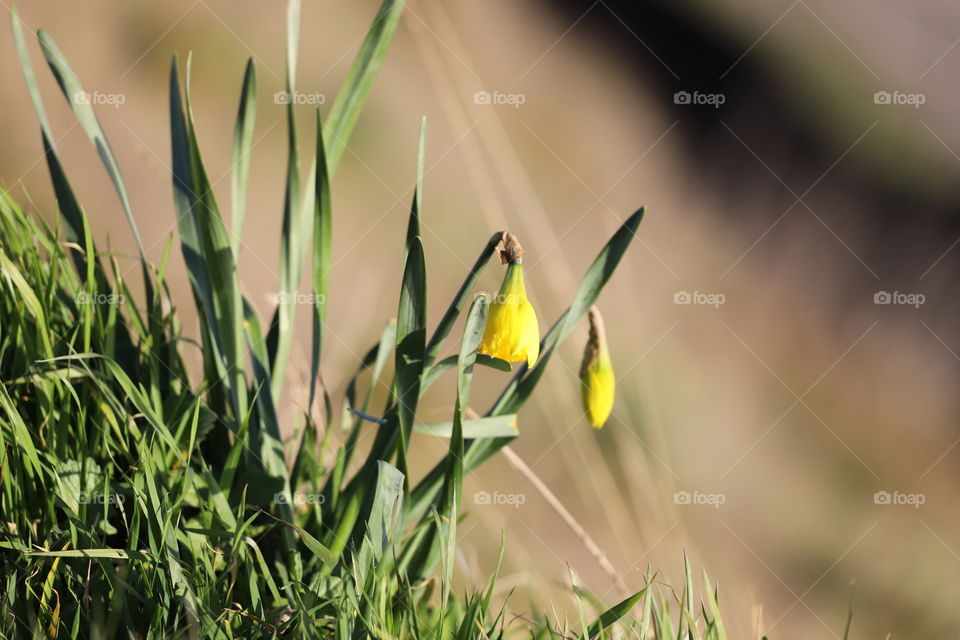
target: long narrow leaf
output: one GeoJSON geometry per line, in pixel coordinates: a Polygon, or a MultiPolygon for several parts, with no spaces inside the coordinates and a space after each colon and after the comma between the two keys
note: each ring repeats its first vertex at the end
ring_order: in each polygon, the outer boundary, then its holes
{"type": "Polygon", "coordinates": [[[406,451],[418,401],[420,381],[423,370],[426,335],[426,275],[423,251],[420,239],[416,237],[411,245],[404,270],[397,321],[396,371],[398,418],[397,424],[400,438],[399,455],[399,469],[407,476],[406,451]]]}
{"type": "Polygon", "coordinates": [[[116,191],[135,239],[141,260],[145,263],[146,259],[143,245],[124,184],[115,157],[101,125],[91,105],[90,94],[84,91],[77,77],[53,39],[41,29],[37,34],[42,51],[55,77],[77,120],[98,152],[116,191]]]}
{"type": "Polygon", "coordinates": [[[300,201],[300,189],[299,148],[294,107],[296,87],[295,82],[300,23],[300,0],[290,0],[287,10],[286,105],[287,131],[287,171],[280,252],[280,290],[275,320],[269,330],[268,343],[272,360],[271,372],[273,396],[279,401],[285,375],[285,371],[293,341],[297,293],[301,274],[306,245],[301,245],[305,213],[300,201]]]}
{"type": "Polygon", "coordinates": [[[405,4],[404,0],[384,0],[368,32],[346,80],[331,109],[327,122],[325,136],[328,142],[327,153],[327,160],[331,175],[334,174],[360,112],[392,40],[405,4]]]}
{"type": "Polygon", "coordinates": [[[585,636],[590,639],[597,637],[602,631],[627,614],[644,595],[649,587],[647,587],[636,593],[605,611],[590,625],[585,636]]]}
{"type": "Polygon", "coordinates": [[[250,166],[250,158],[256,111],[257,86],[254,59],[250,58],[246,66],[233,139],[231,185],[231,195],[232,217],[231,221],[232,245],[234,256],[238,255],[246,209],[247,186],[250,166]]]}
{"type": "Polygon", "coordinates": [[[329,174],[327,170],[326,155],[322,124],[318,110],[317,115],[316,169],[314,183],[315,191],[313,218],[313,254],[312,259],[313,281],[313,327],[311,357],[310,396],[309,407],[313,407],[317,383],[319,377],[326,315],[332,257],[332,211],[329,174]]]}

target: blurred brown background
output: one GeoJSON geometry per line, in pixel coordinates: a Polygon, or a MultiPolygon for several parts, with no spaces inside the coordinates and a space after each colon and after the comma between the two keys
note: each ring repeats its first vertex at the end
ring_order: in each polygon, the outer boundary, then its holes
{"type": "MultiPolygon", "coordinates": [[[[342,382],[395,308],[420,116],[429,118],[424,224],[434,323],[490,233],[508,227],[528,248],[527,286],[545,329],[568,304],[581,274],[615,227],[641,203],[649,208],[632,251],[600,300],[620,380],[615,415],[603,431],[592,431],[580,416],[577,377],[585,326],[562,350],[537,398],[523,411],[516,450],[588,530],[633,587],[649,564],[673,582],[682,576],[682,550],[718,579],[731,637],[840,638],[852,580],[856,580],[854,638],[950,638],[960,636],[959,448],[957,283],[960,272],[960,129],[957,125],[960,6],[943,0],[853,2],[716,0],[695,3],[546,0],[412,0],[335,180],[334,266],[325,379],[342,382]]],[[[171,201],[166,80],[171,55],[193,51],[194,106],[209,171],[224,210],[228,211],[230,144],[244,61],[256,58],[260,93],[249,205],[240,265],[243,286],[266,318],[276,286],[285,153],[283,110],[272,98],[283,87],[284,3],[228,0],[92,0],[82,3],[29,2],[19,7],[26,26],[51,31],[89,91],[123,98],[97,108],[119,160],[150,258],[157,261],[176,224],[171,201]]],[[[487,578],[503,531],[508,544],[500,591],[518,587],[509,610],[523,614],[537,606],[572,611],[565,564],[606,599],[617,597],[611,581],[538,493],[500,456],[467,481],[460,554],[463,585],[487,578]]],[[[377,7],[373,1],[304,0],[298,89],[319,92],[327,110],[377,7]]],[[[36,125],[7,28],[0,51],[0,100],[4,121],[1,183],[52,220],[54,208],[36,125]]],[[[100,242],[130,254],[133,241],[96,155],[71,117],[31,45],[62,156],[100,242]]],[[[438,386],[420,418],[440,421],[452,410],[452,394],[438,386]]],[[[506,377],[484,370],[473,403],[482,412],[506,377]]],[[[192,306],[177,244],[169,277],[181,306],[192,306]]],[[[422,439],[414,442],[424,469],[444,453],[445,441],[422,439]]],[[[301,107],[302,148],[311,148],[310,106],[301,107]]],[[[295,389],[287,404],[290,424],[305,400],[295,389]]],[[[307,356],[294,357],[294,379],[306,377],[307,356]]],[[[483,285],[494,290],[501,273],[491,268],[483,285]]],[[[306,308],[300,318],[303,349],[308,345],[306,308]]]]}

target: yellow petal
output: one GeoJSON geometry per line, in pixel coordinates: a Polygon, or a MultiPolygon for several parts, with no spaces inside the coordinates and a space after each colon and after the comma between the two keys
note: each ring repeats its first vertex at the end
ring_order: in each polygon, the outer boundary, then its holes
{"type": "Polygon", "coordinates": [[[605,367],[600,360],[588,369],[582,379],[582,394],[583,408],[592,427],[601,428],[607,421],[612,411],[615,394],[615,376],[608,359],[605,367]]]}
{"type": "Polygon", "coordinates": [[[539,328],[535,311],[526,296],[522,273],[522,265],[518,264],[509,265],[499,292],[491,304],[485,331],[478,352],[509,361],[527,361],[531,367],[539,355],[539,328]]]}
{"type": "Polygon", "coordinates": [[[589,311],[590,332],[580,371],[583,409],[591,426],[601,428],[610,416],[614,403],[616,379],[606,341],[602,318],[598,308],[594,305],[589,311]]]}

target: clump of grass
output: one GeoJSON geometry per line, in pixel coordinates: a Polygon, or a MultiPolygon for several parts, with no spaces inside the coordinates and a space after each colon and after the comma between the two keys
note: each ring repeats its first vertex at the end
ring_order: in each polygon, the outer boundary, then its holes
{"type": "MultiPolygon", "coordinates": [[[[649,575],[645,589],[611,606],[573,586],[580,612],[577,623],[515,617],[492,598],[499,562],[487,584],[460,595],[452,590],[452,575],[463,478],[517,437],[517,414],[536,388],[557,347],[591,308],[629,245],[643,214],[636,211],[600,250],[570,305],[539,342],[539,358],[513,372],[495,404],[480,418],[465,417],[476,365],[502,376],[510,364],[479,353],[491,304],[485,295],[473,295],[478,278],[504,236],[497,232],[486,242],[440,322],[428,332],[426,263],[420,233],[424,137],[421,132],[418,177],[407,230],[397,321],[385,323],[380,340],[368,349],[347,386],[338,415],[321,379],[332,226],[330,180],[400,18],[402,0],[385,0],[337,99],[322,124],[318,111],[312,167],[301,175],[293,101],[287,107],[289,150],[281,249],[279,303],[266,329],[241,291],[236,267],[255,113],[256,75],[252,59],[246,67],[234,138],[230,234],[207,178],[190,108],[190,59],[183,84],[176,58],[170,73],[170,116],[175,214],[200,324],[199,344],[184,338],[165,275],[174,244],[167,242],[159,264],[148,263],[117,163],[79,80],[50,36],[40,31],[39,46],[74,114],[102,158],[137,242],[144,296],[134,296],[116,256],[100,251],[59,158],[17,14],[12,27],[26,83],[40,121],[41,139],[60,214],[54,226],[25,213],[8,193],[0,191],[0,525],[0,634],[4,637],[114,637],[499,638],[515,631],[538,638],[591,638],[610,633],[615,623],[641,637],[725,638],[710,586],[697,616],[689,567],[683,595],[674,603],[649,575]],[[309,408],[286,441],[276,411],[293,342],[293,301],[309,254],[313,305],[309,408]],[[419,431],[449,438],[449,453],[415,485],[406,472],[410,435],[419,431]],[[455,411],[446,424],[417,423],[418,399],[442,374],[456,377],[455,411]],[[347,472],[363,429],[376,430],[372,445],[355,473],[347,472]],[[202,351],[202,376],[191,380],[182,351],[197,348],[202,351]],[[463,309],[467,316],[453,356],[439,357],[463,309]],[[380,383],[391,389],[384,409],[373,417],[372,390],[380,383]],[[384,376],[391,358],[395,364],[392,380],[384,376]]],[[[294,93],[299,3],[292,0],[288,10],[287,92],[294,93]]]]}

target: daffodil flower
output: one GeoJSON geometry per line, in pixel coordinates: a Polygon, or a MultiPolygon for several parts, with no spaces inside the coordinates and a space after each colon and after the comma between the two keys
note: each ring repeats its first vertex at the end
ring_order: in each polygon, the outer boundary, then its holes
{"type": "Polygon", "coordinates": [[[508,265],[503,282],[497,295],[492,301],[484,334],[479,349],[480,353],[512,362],[525,360],[529,366],[533,366],[539,356],[539,326],[534,308],[527,299],[523,274],[522,256],[523,252],[515,237],[510,234],[504,234],[504,248],[501,252],[501,259],[508,265]]]}
{"type": "Polygon", "coordinates": [[[605,336],[603,323],[598,308],[594,306],[589,310],[590,332],[580,372],[583,409],[592,427],[600,429],[605,424],[613,408],[615,393],[615,376],[605,336]]]}

